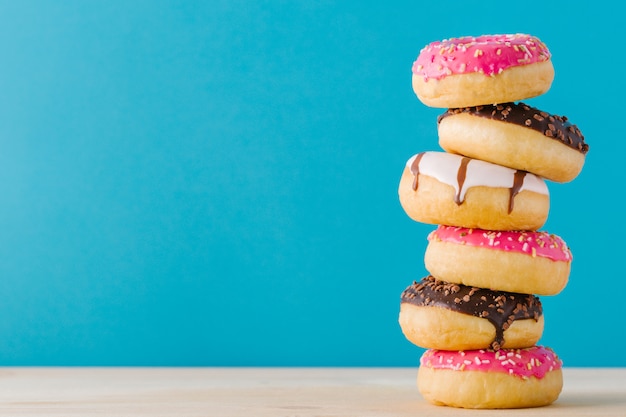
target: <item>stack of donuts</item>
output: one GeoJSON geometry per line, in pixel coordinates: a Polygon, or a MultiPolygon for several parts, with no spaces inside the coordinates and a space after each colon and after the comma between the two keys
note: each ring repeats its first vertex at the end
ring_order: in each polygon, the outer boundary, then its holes
{"type": "Polygon", "coordinates": [[[428,275],[407,287],[401,294],[399,322],[403,333],[410,342],[424,349],[417,375],[418,391],[432,404],[466,408],[514,408],[544,406],[556,401],[562,389],[562,361],[552,349],[538,344],[544,329],[544,318],[540,296],[556,296],[568,283],[573,253],[561,237],[541,230],[547,219],[550,206],[548,182],[563,183],[572,181],[582,169],[588,149],[580,130],[565,117],[552,114],[521,102],[545,93],[550,89],[554,76],[550,50],[537,38],[524,33],[455,38],[434,42],[423,48],[413,65],[412,89],[425,106],[446,109],[437,120],[440,151],[426,151],[415,154],[407,162],[400,180],[399,197],[403,209],[412,220],[437,226],[428,236],[424,262],[428,275]]]}

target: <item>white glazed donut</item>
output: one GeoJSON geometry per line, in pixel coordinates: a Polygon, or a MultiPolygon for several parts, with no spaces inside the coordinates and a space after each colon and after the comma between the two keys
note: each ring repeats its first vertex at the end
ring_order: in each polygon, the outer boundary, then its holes
{"type": "Polygon", "coordinates": [[[398,191],[401,205],[409,217],[419,222],[431,224],[442,224],[462,227],[492,230],[538,230],[547,220],[550,205],[548,188],[544,180],[536,175],[479,160],[444,152],[422,152],[409,159],[402,174],[398,191]]]}

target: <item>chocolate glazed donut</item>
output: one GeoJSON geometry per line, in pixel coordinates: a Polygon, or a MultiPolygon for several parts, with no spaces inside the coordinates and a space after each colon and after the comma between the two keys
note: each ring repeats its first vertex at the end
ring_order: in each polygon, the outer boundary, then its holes
{"type": "Polygon", "coordinates": [[[542,306],[539,298],[534,295],[491,290],[444,282],[429,275],[419,282],[415,282],[404,290],[401,295],[401,303],[408,303],[418,306],[446,308],[453,311],[486,319],[496,328],[495,338],[491,344],[492,349],[499,350],[504,343],[504,333],[515,320],[533,319],[537,321],[542,314],[542,306]]]}
{"type": "Polygon", "coordinates": [[[448,152],[455,153],[515,169],[529,172],[555,182],[570,182],[581,172],[589,147],[580,129],[565,116],[554,115],[522,103],[507,102],[499,104],[457,108],[450,108],[438,117],[437,125],[440,146],[448,152]]]}
{"type": "Polygon", "coordinates": [[[437,121],[439,125],[443,119],[452,115],[464,113],[489,119],[520,125],[534,130],[549,138],[559,141],[573,149],[577,150],[584,154],[588,153],[589,147],[584,141],[584,137],[579,128],[575,125],[570,123],[566,116],[553,115],[530,106],[521,102],[519,103],[504,103],[492,105],[485,105],[461,108],[452,108],[438,116],[437,121]]]}

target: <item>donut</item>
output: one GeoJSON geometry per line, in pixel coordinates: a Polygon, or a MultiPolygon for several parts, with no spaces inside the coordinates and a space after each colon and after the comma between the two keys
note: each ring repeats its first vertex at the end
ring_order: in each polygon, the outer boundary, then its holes
{"type": "Polygon", "coordinates": [[[446,282],[429,275],[418,282],[415,281],[402,292],[400,305],[399,322],[402,332],[408,340],[418,347],[451,350],[517,348],[533,346],[542,336],[544,325],[542,304],[538,297],[531,294],[526,294],[498,291],[446,282]]]}
{"type": "Polygon", "coordinates": [[[497,35],[468,36],[433,42],[425,46],[420,52],[412,67],[412,85],[415,93],[422,103],[430,107],[453,108],[518,101],[541,95],[550,89],[554,76],[554,70],[549,49],[538,38],[525,34],[499,34],[497,35]]]}
{"type": "Polygon", "coordinates": [[[563,183],[573,180],[582,170],[589,147],[584,141],[584,137],[578,127],[570,123],[566,116],[553,115],[522,103],[503,103],[449,109],[438,117],[438,133],[440,146],[448,152],[460,154],[516,169],[527,171],[552,181],[563,183]]]}
{"type": "Polygon", "coordinates": [[[483,161],[445,152],[428,151],[414,155],[407,162],[401,177],[398,192],[401,205],[409,217],[416,221],[429,224],[438,224],[492,230],[536,230],[542,227],[547,219],[550,205],[548,188],[544,180],[536,175],[483,161]]]}
{"type": "Polygon", "coordinates": [[[562,361],[551,348],[543,346],[533,346],[522,349],[448,351],[429,349],[421,355],[417,376],[418,390],[428,402],[438,405],[444,405],[462,408],[487,409],[536,407],[548,405],[554,402],[560,394],[563,386],[562,361]]]}
{"type": "Polygon", "coordinates": [[[542,231],[495,231],[440,225],[427,236],[428,243],[424,257],[424,264],[430,274],[444,281],[472,286],[512,292],[542,295],[556,295],[567,285],[571,268],[572,254],[566,243],[559,236],[542,231]]]}

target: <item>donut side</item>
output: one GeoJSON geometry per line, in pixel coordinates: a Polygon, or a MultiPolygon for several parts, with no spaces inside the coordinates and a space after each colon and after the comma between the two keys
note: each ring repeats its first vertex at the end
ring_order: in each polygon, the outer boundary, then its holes
{"type": "Polygon", "coordinates": [[[514,101],[536,96],[544,93],[550,88],[554,75],[550,51],[544,43],[536,37],[528,34],[516,33],[460,37],[433,42],[422,49],[412,67],[414,91],[424,104],[434,107],[458,107],[514,101]]]}
{"type": "Polygon", "coordinates": [[[421,356],[417,379],[418,389],[425,399],[433,404],[475,409],[504,409],[537,407],[549,405],[558,399],[563,387],[562,363],[556,354],[548,348],[534,346],[527,349],[508,349],[495,352],[482,350],[478,351],[446,352],[428,350],[421,356]]]}
{"type": "Polygon", "coordinates": [[[444,282],[428,275],[419,282],[414,282],[404,290],[401,296],[399,323],[403,333],[408,340],[419,347],[452,350],[483,349],[491,348],[497,350],[503,347],[513,348],[533,346],[540,338],[544,327],[542,306],[538,296],[491,290],[444,282]]]}
{"type": "Polygon", "coordinates": [[[527,171],[553,181],[562,183],[570,181],[577,177],[583,168],[588,147],[576,126],[563,121],[559,116],[552,116],[522,104],[518,105],[511,103],[507,105],[483,106],[461,109],[451,109],[439,117],[438,126],[439,144],[445,151],[479,159],[516,169],[527,171]],[[500,118],[490,117],[491,112],[495,114],[505,114],[500,118]],[[542,125],[535,129],[529,127],[534,123],[542,125]],[[515,118],[516,113],[520,118],[515,118]]]}
{"type": "Polygon", "coordinates": [[[402,174],[398,191],[401,206],[409,217],[416,221],[429,224],[442,224],[492,230],[537,230],[543,226],[547,220],[550,206],[549,195],[527,190],[521,191],[513,197],[513,206],[511,210],[511,189],[504,187],[477,186],[468,189],[462,204],[455,203],[456,191],[454,187],[428,175],[418,174],[418,179],[407,166],[402,174]],[[415,190],[414,186],[416,180],[419,185],[415,190]]]}
{"type": "Polygon", "coordinates": [[[412,87],[419,100],[427,106],[437,108],[453,108],[518,101],[542,95],[550,89],[554,78],[554,69],[551,59],[526,65],[511,67],[498,74],[490,76],[480,73],[453,74],[440,79],[427,79],[414,73],[412,77],[412,87]]]}
{"type": "MultiPolygon", "coordinates": [[[[493,346],[497,331],[496,327],[486,319],[434,306],[419,306],[409,303],[401,303],[398,323],[403,334],[408,341],[419,347],[427,349],[462,350],[479,349],[486,349],[493,346]]],[[[544,320],[543,315],[536,319],[526,319],[513,321],[502,334],[502,347],[509,348],[522,348],[534,345],[540,340],[544,329],[544,320]]]]}
{"type": "Polygon", "coordinates": [[[496,232],[473,229],[457,228],[446,226],[440,226],[429,234],[424,259],[425,266],[429,273],[444,281],[497,290],[538,295],[556,295],[564,289],[569,279],[571,269],[572,255],[564,241],[557,236],[538,232],[496,232]]]}
{"type": "Polygon", "coordinates": [[[434,369],[421,366],[418,370],[417,382],[418,390],[426,400],[435,405],[443,405],[461,408],[480,409],[502,409],[539,407],[549,405],[558,399],[563,385],[563,378],[561,369],[551,371],[541,379],[534,377],[523,379],[501,373],[495,373],[471,371],[464,372],[442,369],[434,369]]]}

